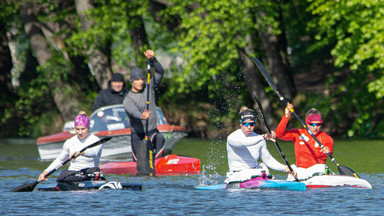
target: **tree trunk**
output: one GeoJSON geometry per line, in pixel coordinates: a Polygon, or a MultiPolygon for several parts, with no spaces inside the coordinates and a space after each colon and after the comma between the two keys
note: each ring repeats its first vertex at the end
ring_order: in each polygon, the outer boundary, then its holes
{"type": "MultiPolygon", "coordinates": [[[[96,80],[89,77],[93,77],[90,68],[87,63],[87,57],[83,54],[74,54],[74,52],[68,52],[67,47],[71,46],[66,43],[74,33],[78,31],[78,28],[75,21],[77,16],[76,12],[72,12],[75,7],[74,1],[60,0],[57,3],[56,9],[51,11],[49,15],[50,20],[56,20],[62,11],[70,11],[73,13],[69,13],[64,17],[60,18],[60,20],[54,21],[47,21],[41,24],[41,28],[46,39],[51,46],[56,50],[62,53],[66,60],[74,65],[68,71],[67,79],[72,88],[77,89],[76,94],[78,99],[84,97],[85,93],[90,91],[101,90],[96,80]]],[[[48,5],[44,5],[42,9],[46,9],[48,5]]]]}
{"type": "MultiPolygon", "coordinates": [[[[51,33],[56,36],[51,38],[50,39],[51,43],[60,42],[60,46],[57,46],[59,50],[63,53],[74,66],[68,71],[70,84],[75,88],[79,90],[76,94],[80,97],[84,97],[86,92],[95,91],[95,90],[99,91],[100,87],[98,83],[95,79],[89,78],[94,76],[91,74],[91,70],[87,63],[87,57],[83,54],[75,54],[72,52],[67,52],[66,47],[71,46],[66,43],[74,33],[78,31],[77,23],[72,20],[76,20],[77,13],[69,14],[58,22],[52,22],[51,25],[53,26],[48,29],[54,32],[51,33]]],[[[59,8],[68,11],[72,11],[75,6],[75,1],[60,0],[59,8]]],[[[43,32],[47,36],[45,33],[47,30],[43,32]]],[[[89,28],[89,26],[86,27],[89,28]]]]}
{"type": "MultiPolygon", "coordinates": [[[[43,32],[40,28],[35,14],[33,6],[29,4],[24,4],[20,9],[20,15],[22,19],[27,36],[30,40],[31,47],[34,54],[39,63],[40,66],[44,66],[48,63],[55,63],[53,57],[54,56],[44,36],[43,32]]],[[[64,121],[73,120],[74,116],[78,113],[78,102],[73,95],[66,94],[66,92],[73,92],[70,85],[63,79],[59,80],[54,80],[52,76],[53,72],[45,72],[45,77],[49,86],[54,99],[56,105],[64,121]]]]}
{"type": "Polygon", "coordinates": [[[12,78],[11,71],[12,67],[13,67],[11,54],[9,49],[7,35],[5,27],[1,22],[0,25],[0,93],[1,91],[0,101],[6,101],[8,97],[12,97],[14,95],[14,91],[12,83],[12,78]]]}
{"type": "Polygon", "coordinates": [[[19,126],[18,123],[20,120],[15,117],[14,112],[12,112],[12,116],[7,116],[6,110],[14,107],[14,102],[17,98],[16,94],[14,93],[14,89],[12,83],[11,69],[13,68],[11,53],[9,48],[7,35],[5,27],[2,22],[0,24],[0,129],[1,127],[0,134],[0,138],[4,138],[8,136],[13,132],[17,131],[19,126]]]}
{"type": "MultiPolygon", "coordinates": [[[[244,79],[249,90],[252,96],[252,99],[256,102],[253,96],[254,93],[258,97],[261,102],[266,116],[266,120],[270,123],[272,118],[270,101],[269,100],[265,92],[264,87],[259,78],[259,76],[257,76],[258,70],[255,65],[253,61],[245,51],[246,50],[240,49],[239,51],[240,55],[239,64],[242,69],[242,72],[244,76],[244,79]]],[[[255,102],[254,110],[259,110],[255,102]]]]}
{"type": "MultiPolygon", "coordinates": [[[[267,58],[268,63],[266,66],[274,81],[278,87],[281,93],[287,100],[291,100],[295,95],[296,91],[291,70],[288,61],[286,57],[287,56],[286,51],[287,47],[284,32],[280,35],[275,35],[271,33],[271,27],[269,26],[266,27],[261,24],[260,20],[258,26],[259,31],[259,35],[267,58]]],[[[266,16],[263,11],[259,11],[259,16],[264,17],[266,16]]],[[[282,23],[282,16],[280,16],[280,23],[282,23]]]]}
{"type": "MultiPolygon", "coordinates": [[[[103,89],[108,88],[108,83],[111,78],[112,73],[111,60],[109,55],[108,55],[110,48],[109,44],[107,44],[101,49],[91,50],[90,49],[88,53],[90,66],[99,85],[103,89]]],[[[93,20],[89,19],[84,13],[86,11],[94,8],[93,4],[94,4],[93,0],[75,0],[75,4],[77,13],[81,22],[83,31],[87,31],[91,26],[95,24],[93,20]]]]}
{"type": "Polygon", "coordinates": [[[168,30],[169,31],[176,35],[180,34],[174,29],[176,29],[180,26],[181,22],[181,18],[177,15],[174,15],[166,14],[171,17],[167,19],[165,23],[164,20],[160,12],[164,10],[168,7],[173,5],[167,0],[151,0],[150,3],[150,11],[155,21],[156,22],[160,23],[164,23],[168,30]]]}

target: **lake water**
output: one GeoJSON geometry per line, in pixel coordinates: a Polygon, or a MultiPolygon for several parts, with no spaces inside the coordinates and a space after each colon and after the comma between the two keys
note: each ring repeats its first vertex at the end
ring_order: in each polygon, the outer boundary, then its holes
{"type": "MultiPolygon", "coordinates": [[[[139,183],[143,184],[143,191],[132,191],[128,190],[118,191],[46,192],[36,192],[14,193],[9,191],[22,184],[34,182],[40,173],[49,163],[39,161],[37,149],[33,140],[0,141],[0,212],[4,215],[168,215],[315,215],[384,215],[384,179],[383,156],[384,142],[380,140],[336,140],[334,157],[342,165],[348,166],[358,173],[360,177],[370,182],[374,189],[336,188],[310,189],[304,192],[268,190],[227,190],[205,191],[194,190],[194,186],[205,184],[217,184],[223,182],[227,168],[225,144],[222,140],[210,140],[184,139],[176,145],[173,153],[200,158],[202,165],[202,174],[193,176],[139,177],[129,177],[122,175],[106,175],[107,179],[125,182],[139,183]]],[[[278,142],[292,165],[294,162],[292,145],[278,142]]],[[[283,162],[273,143],[268,143],[268,148],[278,161],[283,162]]],[[[284,179],[286,175],[276,172],[271,172],[279,179],[284,179]]],[[[60,171],[50,175],[50,182],[54,182],[60,171]]],[[[336,167],[330,162],[329,166],[335,171],[336,167]]]]}

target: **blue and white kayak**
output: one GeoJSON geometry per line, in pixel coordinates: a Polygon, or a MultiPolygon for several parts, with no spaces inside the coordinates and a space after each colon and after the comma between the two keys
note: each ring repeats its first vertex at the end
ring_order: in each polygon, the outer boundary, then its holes
{"type": "Polygon", "coordinates": [[[142,186],[141,184],[131,183],[123,183],[115,181],[84,181],[80,182],[64,182],[48,184],[40,184],[37,190],[40,191],[69,191],[90,190],[103,190],[107,189],[118,190],[127,190],[125,189],[134,190],[142,190],[142,186]]]}
{"type": "Polygon", "coordinates": [[[239,189],[243,188],[250,189],[270,189],[285,190],[300,191],[304,191],[306,190],[306,186],[304,183],[300,182],[296,182],[281,180],[273,180],[268,178],[258,177],[257,177],[250,180],[244,182],[238,183],[232,183],[228,185],[226,184],[209,185],[205,186],[200,186],[194,187],[198,190],[208,190],[229,189],[239,189]]]}

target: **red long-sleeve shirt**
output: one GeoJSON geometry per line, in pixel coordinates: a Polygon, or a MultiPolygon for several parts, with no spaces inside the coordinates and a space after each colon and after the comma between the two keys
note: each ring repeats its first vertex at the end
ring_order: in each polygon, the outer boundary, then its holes
{"type": "MultiPolygon", "coordinates": [[[[276,134],[277,138],[287,141],[294,141],[294,147],[296,160],[296,164],[298,167],[307,168],[312,166],[316,164],[325,164],[327,158],[327,154],[321,152],[321,146],[317,144],[313,138],[306,129],[296,129],[286,130],[289,118],[284,115],[279,124],[276,130],[276,134]]],[[[329,148],[332,155],[333,151],[333,139],[329,135],[322,131],[315,135],[318,140],[325,146],[329,148]]]]}

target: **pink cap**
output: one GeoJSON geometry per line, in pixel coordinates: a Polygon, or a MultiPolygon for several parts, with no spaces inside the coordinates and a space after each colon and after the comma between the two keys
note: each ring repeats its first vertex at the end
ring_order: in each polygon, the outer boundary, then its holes
{"type": "Polygon", "coordinates": [[[76,116],[74,121],[75,125],[75,127],[79,126],[83,126],[89,129],[90,128],[89,124],[89,120],[88,116],[84,115],[79,115],[77,116],[76,116]]]}

